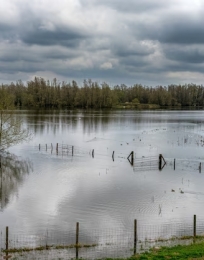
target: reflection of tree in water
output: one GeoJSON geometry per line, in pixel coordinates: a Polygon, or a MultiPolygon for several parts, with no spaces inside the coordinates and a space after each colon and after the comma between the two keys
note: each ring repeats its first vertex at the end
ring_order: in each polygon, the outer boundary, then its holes
{"type": "Polygon", "coordinates": [[[18,193],[18,186],[22,184],[25,177],[32,169],[32,164],[29,160],[25,160],[21,159],[21,158],[9,153],[2,153],[4,154],[0,154],[0,206],[2,211],[8,204],[12,197],[18,193]]]}

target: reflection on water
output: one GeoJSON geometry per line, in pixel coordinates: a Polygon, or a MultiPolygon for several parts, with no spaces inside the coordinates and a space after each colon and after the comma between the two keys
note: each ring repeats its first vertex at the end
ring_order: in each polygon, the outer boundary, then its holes
{"type": "Polygon", "coordinates": [[[185,121],[187,127],[194,127],[198,124],[200,124],[203,122],[202,111],[134,111],[123,111],[106,110],[108,111],[92,110],[49,110],[47,111],[21,111],[20,113],[24,118],[26,123],[33,132],[37,134],[42,134],[45,132],[51,132],[55,135],[59,133],[59,131],[65,131],[71,129],[74,131],[81,127],[84,133],[90,133],[94,131],[100,132],[109,130],[110,126],[114,124],[121,127],[128,127],[130,123],[140,128],[144,125],[153,125],[180,124],[185,121]]]}
{"type": "Polygon", "coordinates": [[[18,191],[19,187],[22,184],[25,177],[32,169],[32,163],[28,160],[24,160],[21,158],[13,154],[7,153],[3,153],[1,154],[0,155],[0,203],[1,211],[3,211],[5,207],[10,203],[11,197],[16,196],[18,195],[18,191]]]}
{"type": "Polygon", "coordinates": [[[70,128],[73,130],[77,129],[79,122],[83,125],[84,132],[89,132],[93,130],[97,130],[98,126],[100,129],[102,126],[102,130],[105,130],[113,115],[112,115],[110,111],[103,112],[101,111],[78,111],[80,112],[72,111],[65,111],[58,112],[60,111],[53,111],[49,113],[45,113],[39,112],[32,114],[27,114],[26,121],[30,128],[35,133],[41,134],[45,131],[48,132],[52,131],[55,134],[57,134],[59,130],[65,131],[70,128]]]}

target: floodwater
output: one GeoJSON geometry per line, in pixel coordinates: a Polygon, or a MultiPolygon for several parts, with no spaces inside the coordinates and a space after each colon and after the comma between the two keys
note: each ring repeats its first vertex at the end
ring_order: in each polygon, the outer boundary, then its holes
{"type": "Polygon", "coordinates": [[[204,216],[204,191],[203,187],[204,179],[204,111],[136,111],[132,110],[90,111],[75,110],[47,111],[23,111],[16,112],[22,119],[25,126],[29,128],[34,138],[28,142],[9,148],[10,155],[6,158],[2,158],[1,189],[0,204],[1,208],[0,217],[1,231],[8,225],[11,233],[36,235],[48,231],[60,237],[65,231],[74,230],[77,221],[82,229],[90,231],[94,230],[132,230],[135,218],[139,225],[170,223],[177,221],[182,223],[184,219],[192,220],[194,214],[200,217],[204,216]],[[162,170],[158,170],[158,162],[159,154],[162,154],[167,163],[162,170]],[[134,150],[134,166],[127,159],[128,155],[134,150]],[[55,150],[58,142],[58,151],[55,150]]]}

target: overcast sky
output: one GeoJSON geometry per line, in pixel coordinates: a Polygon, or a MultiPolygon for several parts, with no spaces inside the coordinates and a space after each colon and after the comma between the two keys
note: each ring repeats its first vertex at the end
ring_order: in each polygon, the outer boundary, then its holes
{"type": "Polygon", "coordinates": [[[124,83],[128,85],[139,83],[152,86],[184,83],[195,83],[204,84],[204,0],[87,0],[59,0],[55,1],[49,0],[0,0],[0,83],[15,81],[20,79],[24,81],[30,80],[37,76],[52,80],[55,76],[59,81],[70,81],[74,79],[79,83],[90,78],[99,82],[106,82],[112,85],[124,83]]]}

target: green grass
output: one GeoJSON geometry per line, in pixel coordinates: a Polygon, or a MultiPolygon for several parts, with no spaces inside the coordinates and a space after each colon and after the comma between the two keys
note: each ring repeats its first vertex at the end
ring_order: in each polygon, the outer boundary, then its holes
{"type": "MultiPolygon", "coordinates": [[[[170,247],[152,248],[149,252],[146,252],[141,254],[137,254],[129,258],[126,258],[126,260],[170,260],[168,259],[177,260],[204,260],[204,241],[196,243],[198,242],[190,244],[192,245],[180,245],[172,247],[170,247]]],[[[113,260],[125,260],[121,258],[121,259],[118,258],[113,260]]],[[[105,260],[112,260],[114,259],[108,258],[105,260]]]]}

